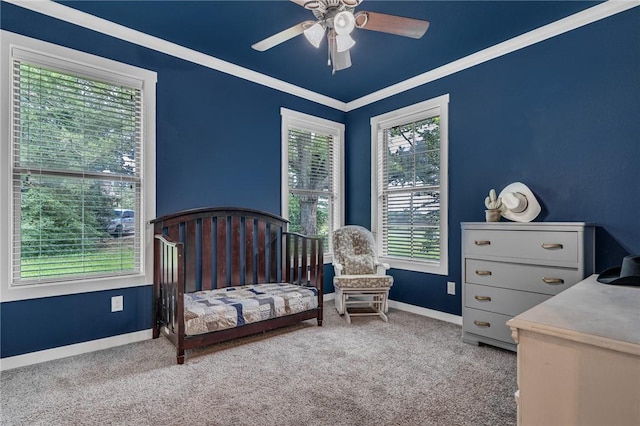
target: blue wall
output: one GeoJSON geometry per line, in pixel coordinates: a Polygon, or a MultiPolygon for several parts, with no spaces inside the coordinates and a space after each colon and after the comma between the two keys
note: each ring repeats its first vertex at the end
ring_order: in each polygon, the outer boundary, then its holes
{"type": "MultiPolygon", "coordinates": [[[[280,108],[284,107],[339,122],[345,122],[345,113],[182,60],[41,15],[7,3],[2,3],[1,25],[2,29],[105,57],[158,72],[156,144],[157,190],[156,214],[160,216],[180,210],[205,206],[242,206],[280,214],[281,132],[280,108]]],[[[0,304],[0,335],[1,357],[7,357],[151,328],[151,286],[118,290],[116,294],[125,294],[125,311],[117,313],[110,313],[112,291],[4,303],[0,304]]]]}
{"type": "MultiPolygon", "coordinates": [[[[450,94],[450,148],[449,277],[394,270],[396,281],[390,297],[394,300],[459,315],[461,311],[460,286],[460,222],[484,220],[483,198],[490,187],[499,189],[516,180],[529,184],[544,206],[540,221],[585,221],[597,223],[597,270],[619,264],[624,253],[640,253],[640,231],[637,220],[640,209],[640,166],[640,54],[640,12],[637,8],[360,109],[347,114],[153,51],[2,3],[1,28],[158,72],[157,99],[157,215],[208,205],[237,205],[280,213],[280,106],[346,123],[346,223],[370,225],[370,117],[446,93],[450,94]],[[457,282],[457,296],[446,296],[447,280],[457,282]]],[[[151,324],[151,289],[143,287],[0,304],[2,358],[16,355],[150,328],[151,324]],[[100,306],[110,306],[110,296],[125,293],[125,312],[105,315],[100,306]]],[[[326,266],[328,290],[332,269],[326,266]]]]}
{"type": "Polygon", "coordinates": [[[114,290],[2,303],[1,312],[0,334],[2,338],[1,353],[2,358],[103,338],[152,328],[152,286],[143,286],[114,290]],[[123,296],[123,311],[111,313],[111,296],[123,296]]]}
{"type": "Polygon", "coordinates": [[[595,23],[349,113],[347,124],[347,222],[370,227],[370,117],[449,92],[449,277],[392,270],[395,280],[390,299],[461,315],[461,222],[484,221],[484,198],[490,188],[501,189],[511,182],[522,181],[534,191],[544,208],[537,221],[575,221],[596,223],[596,271],[619,265],[623,256],[629,253],[640,254],[640,30],[640,9],[636,8],[595,23]],[[446,296],[446,283],[449,279],[457,283],[457,296],[446,296]]]}

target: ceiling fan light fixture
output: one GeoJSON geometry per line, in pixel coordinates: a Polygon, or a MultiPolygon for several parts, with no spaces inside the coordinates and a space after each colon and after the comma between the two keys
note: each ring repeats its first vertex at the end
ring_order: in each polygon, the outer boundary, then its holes
{"type": "Polygon", "coordinates": [[[348,68],[352,65],[349,51],[338,52],[337,47],[337,36],[334,30],[330,29],[327,36],[328,40],[329,60],[327,65],[332,66],[332,74],[335,74],[335,72],[348,68]]]}
{"type": "Polygon", "coordinates": [[[348,34],[338,34],[336,37],[336,48],[338,52],[343,52],[347,51],[356,44],[355,40],[348,34]]]}
{"type": "Polygon", "coordinates": [[[349,11],[343,11],[336,14],[333,20],[334,29],[338,35],[348,35],[352,32],[355,27],[355,18],[353,14],[349,11]]]}
{"type": "Polygon", "coordinates": [[[318,48],[324,37],[325,32],[325,28],[318,22],[303,31],[304,34],[307,39],[314,47],[318,48]]]}

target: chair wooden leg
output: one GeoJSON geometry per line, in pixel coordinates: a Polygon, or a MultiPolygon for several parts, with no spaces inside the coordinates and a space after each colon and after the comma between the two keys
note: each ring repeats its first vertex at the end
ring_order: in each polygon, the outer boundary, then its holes
{"type": "Polygon", "coordinates": [[[374,289],[368,288],[364,289],[350,289],[347,291],[343,291],[339,300],[346,319],[347,323],[351,323],[351,316],[379,316],[384,322],[388,322],[388,318],[385,313],[388,308],[388,288],[379,289],[373,288],[374,289]],[[357,308],[360,305],[365,305],[372,309],[372,312],[359,312],[349,313],[349,306],[354,304],[357,308]],[[349,298],[356,295],[356,301],[349,302],[349,298]],[[357,298],[360,295],[360,299],[357,298]]]}
{"type": "Polygon", "coordinates": [[[345,315],[347,323],[349,324],[351,323],[351,319],[348,311],[347,304],[347,293],[343,292],[341,292],[341,307],[344,315],[345,315]]]}
{"type": "Polygon", "coordinates": [[[335,294],[335,307],[337,311],[340,315],[344,315],[345,311],[344,298],[344,291],[342,291],[342,289],[336,287],[335,294]]]}
{"type": "Polygon", "coordinates": [[[381,318],[384,322],[388,322],[388,318],[385,314],[385,310],[384,310],[386,303],[386,293],[384,292],[381,294],[377,294],[373,296],[373,304],[374,308],[378,313],[381,318]]]}

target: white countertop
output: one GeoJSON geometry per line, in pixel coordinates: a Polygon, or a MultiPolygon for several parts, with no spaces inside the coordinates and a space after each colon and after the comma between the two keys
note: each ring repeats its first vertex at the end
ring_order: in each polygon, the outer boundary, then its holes
{"type": "Polygon", "coordinates": [[[508,321],[507,324],[513,329],[530,330],[640,356],[640,286],[622,286],[603,284],[596,281],[597,275],[594,275],[508,321]]]}

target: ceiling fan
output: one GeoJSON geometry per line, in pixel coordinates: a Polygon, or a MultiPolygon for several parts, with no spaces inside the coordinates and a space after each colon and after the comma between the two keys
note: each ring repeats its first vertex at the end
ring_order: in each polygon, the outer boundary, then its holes
{"type": "Polygon", "coordinates": [[[429,26],[429,22],[427,21],[374,12],[362,11],[355,12],[355,7],[360,4],[363,0],[290,0],[312,11],[317,21],[307,20],[273,35],[252,45],[253,50],[265,51],[303,33],[312,45],[318,48],[326,35],[328,43],[328,65],[333,66],[333,73],[351,67],[351,60],[349,49],[355,45],[355,41],[350,35],[355,28],[370,30],[419,39],[423,36],[429,26]]]}

